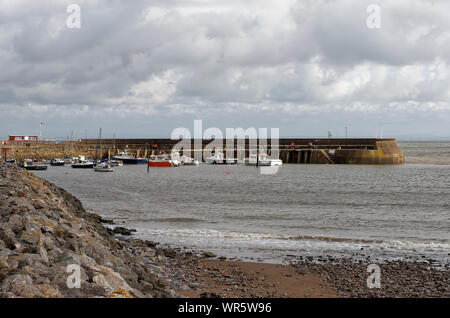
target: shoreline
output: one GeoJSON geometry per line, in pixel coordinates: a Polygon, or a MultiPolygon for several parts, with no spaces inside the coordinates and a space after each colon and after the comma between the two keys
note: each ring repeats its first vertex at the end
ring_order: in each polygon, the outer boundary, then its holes
{"type": "Polygon", "coordinates": [[[428,297],[450,297],[450,269],[447,265],[441,272],[422,263],[398,261],[386,266],[382,273],[383,289],[372,291],[367,288],[367,264],[345,261],[338,263],[329,260],[322,264],[316,264],[309,258],[300,258],[287,265],[227,260],[210,252],[193,253],[171,248],[159,248],[157,243],[134,238],[131,230],[116,226],[111,230],[103,224],[112,224],[98,215],[86,212],[79,200],[66,191],[45,180],[14,165],[0,163],[0,297],[215,297],[428,297]],[[81,282],[79,288],[69,288],[67,284],[67,266],[75,264],[81,268],[81,282]]]}

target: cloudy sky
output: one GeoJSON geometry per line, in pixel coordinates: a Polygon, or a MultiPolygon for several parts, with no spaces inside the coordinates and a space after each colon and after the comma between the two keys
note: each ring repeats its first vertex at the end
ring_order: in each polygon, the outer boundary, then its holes
{"type": "Polygon", "coordinates": [[[39,134],[39,122],[44,122],[43,133],[46,138],[67,138],[73,131],[74,137],[97,136],[101,126],[106,137],[169,137],[174,128],[182,126],[192,129],[194,119],[202,119],[205,127],[278,127],[282,136],[326,136],[329,130],[336,137],[343,136],[347,125],[350,136],[376,137],[381,135],[403,139],[450,137],[450,18],[450,0],[425,0],[367,1],[363,0],[309,1],[277,0],[172,0],[149,1],[133,0],[60,0],[0,0],[0,139],[12,134],[39,134]],[[67,28],[67,6],[76,3],[81,7],[81,28],[67,28]],[[368,4],[377,3],[381,10],[380,28],[369,28],[366,21],[374,11],[367,12],[368,4]]]}

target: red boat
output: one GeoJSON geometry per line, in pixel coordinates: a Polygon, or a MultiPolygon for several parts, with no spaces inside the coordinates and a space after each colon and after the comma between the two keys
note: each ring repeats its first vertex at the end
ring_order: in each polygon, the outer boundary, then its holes
{"type": "Polygon", "coordinates": [[[181,162],[177,159],[175,157],[174,159],[172,155],[166,155],[162,156],[151,156],[147,164],[151,167],[177,167],[181,166],[181,162]]]}
{"type": "Polygon", "coordinates": [[[171,162],[167,161],[149,161],[148,164],[151,167],[173,167],[173,164],[171,162]]]}

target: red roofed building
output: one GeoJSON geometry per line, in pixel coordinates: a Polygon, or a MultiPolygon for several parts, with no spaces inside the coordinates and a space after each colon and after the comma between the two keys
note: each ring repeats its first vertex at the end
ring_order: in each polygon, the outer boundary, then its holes
{"type": "Polygon", "coordinates": [[[38,136],[26,136],[10,135],[9,137],[9,141],[38,141],[38,136]]]}

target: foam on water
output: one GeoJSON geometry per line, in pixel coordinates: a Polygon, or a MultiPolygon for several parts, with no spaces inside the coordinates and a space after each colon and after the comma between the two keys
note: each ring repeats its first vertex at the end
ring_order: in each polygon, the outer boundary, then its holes
{"type": "Polygon", "coordinates": [[[190,230],[186,229],[174,230],[158,230],[140,229],[137,233],[144,238],[156,240],[168,246],[185,247],[196,249],[208,248],[228,257],[237,257],[241,259],[260,258],[264,254],[263,261],[268,259],[280,262],[285,255],[306,256],[313,256],[317,257],[328,255],[338,258],[346,258],[350,256],[356,259],[365,259],[369,256],[374,261],[381,261],[411,258],[419,260],[424,256],[431,258],[443,264],[449,261],[448,251],[450,250],[450,244],[444,243],[432,243],[401,241],[362,240],[346,238],[303,236],[263,233],[224,232],[212,230],[190,230]],[[215,243],[212,247],[211,242],[215,243]]]}

